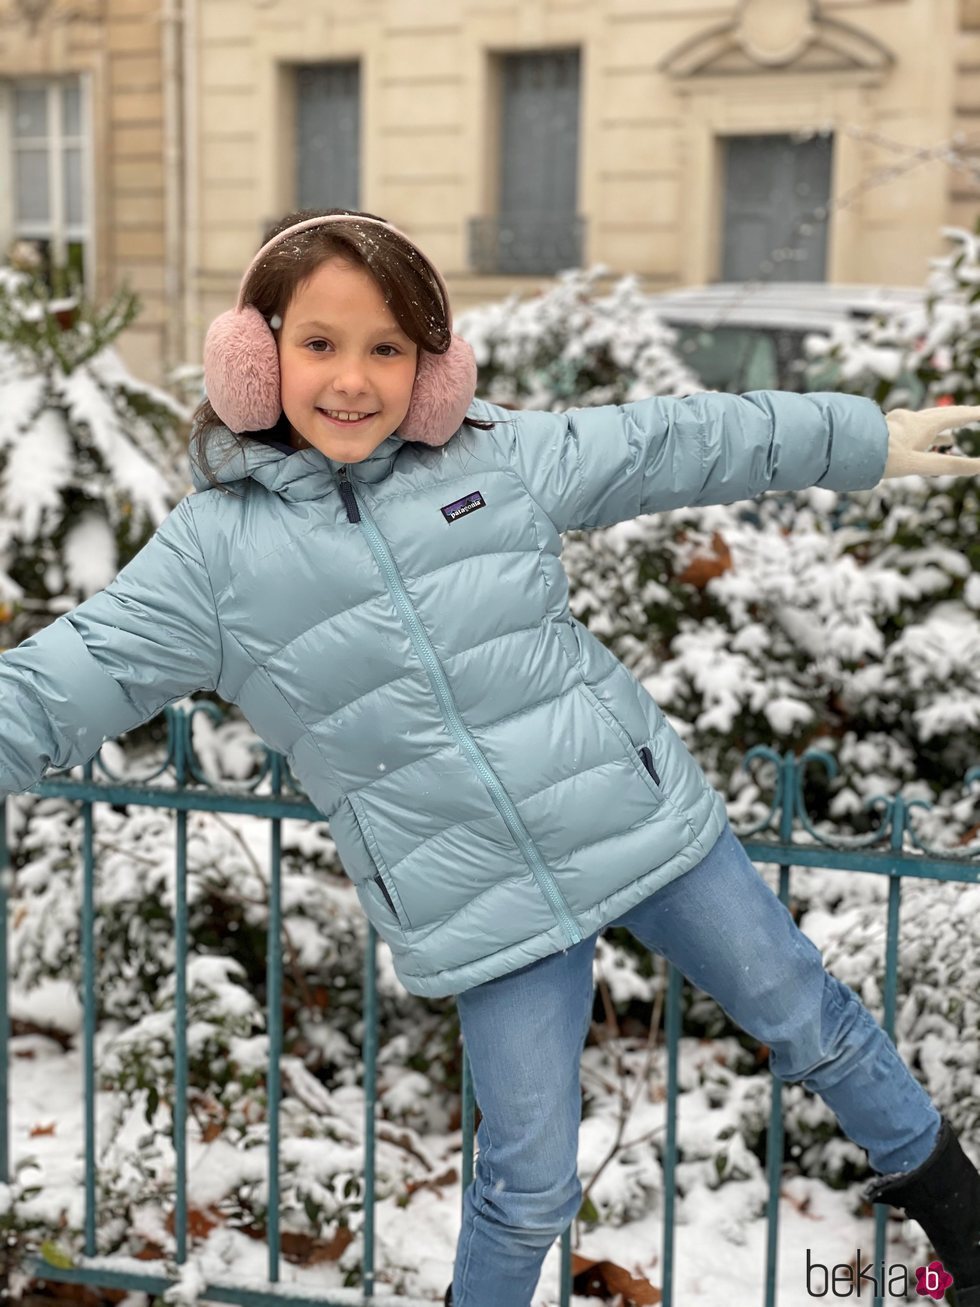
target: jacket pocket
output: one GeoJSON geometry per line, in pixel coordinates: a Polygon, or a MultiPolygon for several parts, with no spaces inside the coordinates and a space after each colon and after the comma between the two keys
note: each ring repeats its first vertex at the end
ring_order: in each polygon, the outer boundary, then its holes
{"type": "Polygon", "coordinates": [[[646,768],[655,781],[658,786],[662,786],[661,780],[653,765],[652,754],[649,748],[645,746],[639,749],[638,751],[646,768]]]}
{"type": "Polygon", "coordinates": [[[627,746],[635,766],[642,777],[651,790],[661,802],[666,798],[663,788],[661,779],[654,766],[651,750],[646,746],[637,748],[630,739],[627,746]]]}
{"type": "Polygon", "coordinates": [[[411,926],[401,905],[400,897],[396,899],[397,891],[393,886],[389,889],[390,881],[378,870],[373,877],[371,883],[378,890],[393,918],[403,930],[408,930],[411,926]]]}
{"type": "Polygon", "coordinates": [[[400,917],[394,902],[380,873],[376,873],[373,879],[378,888],[384,897],[393,915],[400,921],[400,917]]]}
{"type": "Polygon", "coordinates": [[[350,797],[351,809],[370,869],[370,879],[364,883],[371,885],[381,898],[394,919],[401,928],[408,929],[410,925],[391,877],[385,874],[380,855],[364,814],[360,810],[360,802],[350,797]]]}
{"type": "Polygon", "coordinates": [[[666,798],[660,778],[653,764],[652,753],[648,746],[639,747],[634,744],[628,732],[619,720],[602,701],[584,679],[579,685],[598,716],[618,737],[637,773],[652,794],[661,802],[666,798]]]}

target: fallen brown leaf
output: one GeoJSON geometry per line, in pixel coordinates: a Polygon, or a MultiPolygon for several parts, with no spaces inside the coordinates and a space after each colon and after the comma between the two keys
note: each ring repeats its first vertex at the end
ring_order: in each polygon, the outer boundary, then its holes
{"type": "Polygon", "coordinates": [[[622,1307],[647,1307],[651,1304],[659,1304],[663,1300],[661,1291],[644,1278],[637,1278],[621,1266],[606,1260],[592,1260],[573,1253],[572,1260],[573,1292],[582,1296],[609,1299],[622,1294],[622,1307]]]}
{"type": "Polygon", "coordinates": [[[429,1189],[442,1197],[439,1191],[442,1188],[456,1184],[459,1178],[458,1172],[453,1166],[440,1175],[418,1180],[407,1179],[405,1186],[406,1191],[409,1196],[422,1189],[429,1189]]]}
{"type": "Polygon", "coordinates": [[[699,589],[703,589],[707,582],[731,569],[733,565],[730,551],[722,535],[717,531],[712,534],[710,552],[695,552],[682,573],[677,578],[682,582],[690,584],[699,589]]]}
{"type": "Polygon", "coordinates": [[[282,1232],[281,1243],[283,1254],[288,1260],[296,1264],[311,1265],[327,1262],[336,1262],[355,1236],[349,1228],[341,1226],[329,1240],[315,1239],[307,1235],[289,1232],[282,1232]]]}
{"type": "MultiPolygon", "coordinates": [[[[213,1208],[201,1209],[189,1206],[187,1210],[187,1230],[192,1239],[204,1239],[216,1226],[225,1224],[225,1218],[220,1212],[213,1208]]],[[[175,1209],[171,1209],[165,1218],[164,1225],[168,1233],[174,1233],[175,1223],[175,1209]]]]}
{"type": "Polygon", "coordinates": [[[810,1213],[811,1199],[811,1195],[806,1195],[802,1198],[797,1198],[780,1188],[780,1199],[787,1202],[801,1214],[809,1217],[809,1219],[818,1220],[823,1219],[810,1213]]]}

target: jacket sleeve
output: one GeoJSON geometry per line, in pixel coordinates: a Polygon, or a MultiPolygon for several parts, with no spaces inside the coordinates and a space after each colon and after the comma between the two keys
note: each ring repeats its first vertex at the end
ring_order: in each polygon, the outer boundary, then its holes
{"type": "Polygon", "coordinates": [[[220,671],[220,643],[215,605],[188,498],[175,507],[144,547],[106,588],[0,657],[0,797],[29,788],[49,770],[63,769],[88,761],[103,743],[153,717],[165,704],[198,689],[215,689],[220,671]]]}
{"type": "Polygon", "coordinates": [[[564,413],[509,411],[477,400],[474,416],[496,418],[495,439],[503,443],[508,459],[560,531],[603,527],[644,514],[682,507],[732,503],[771,491],[790,491],[816,486],[838,491],[868,489],[880,481],[887,460],[888,432],[883,411],[870,399],[827,392],[801,393],[762,390],[739,396],[709,391],[684,397],[656,397],[620,405],[568,410],[564,413]]]}

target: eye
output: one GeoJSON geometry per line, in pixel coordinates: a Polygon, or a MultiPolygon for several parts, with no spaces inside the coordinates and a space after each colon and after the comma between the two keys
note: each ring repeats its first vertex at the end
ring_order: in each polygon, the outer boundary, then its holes
{"type": "MultiPolygon", "coordinates": [[[[306,347],[308,349],[312,349],[316,346],[327,346],[329,343],[321,339],[316,339],[307,342],[306,347]]],[[[318,349],[314,349],[313,352],[321,353],[325,351],[318,349]]]]}
{"type": "Polygon", "coordinates": [[[389,358],[398,356],[401,352],[396,346],[388,344],[383,344],[376,347],[380,350],[392,350],[391,354],[382,355],[389,358]]]}

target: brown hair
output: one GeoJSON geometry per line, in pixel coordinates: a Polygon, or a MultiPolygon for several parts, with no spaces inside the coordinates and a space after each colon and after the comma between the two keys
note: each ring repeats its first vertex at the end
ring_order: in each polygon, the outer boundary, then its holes
{"type": "MultiPolygon", "coordinates": [[[[252,272],[244,289],[243,302],[255,306],[268,323],[278,316],[281,323],[297,290],[329,258],[339,256],[364,268],[378,285],[401,328],[419,348],[440,355],[450,347],[451,332],[440,289],[425,260],[409,242],[393,230],[371,224],[346,223],[306,229],[274,247],[252,272]]],[[[211,485],[220,488],[207,449],[209,434],[225,425],[205,397],[193,413],[189,453],[211,485]]],[[[374,214],[346,209],[293,211],[269,227],[262,238],[262,245],[290,227],[307,219],[337,215],[361,216],[386,222],[374,214]]],[[[234,433],[225,462],[246,442],[254,439],[266,444],[269,436],[287,441],[290,433],[283,413],[275,427],[265,432],[234,433]]],[[[488,430],[495,423],[471,419],[468,424],[488,430]]]]}

